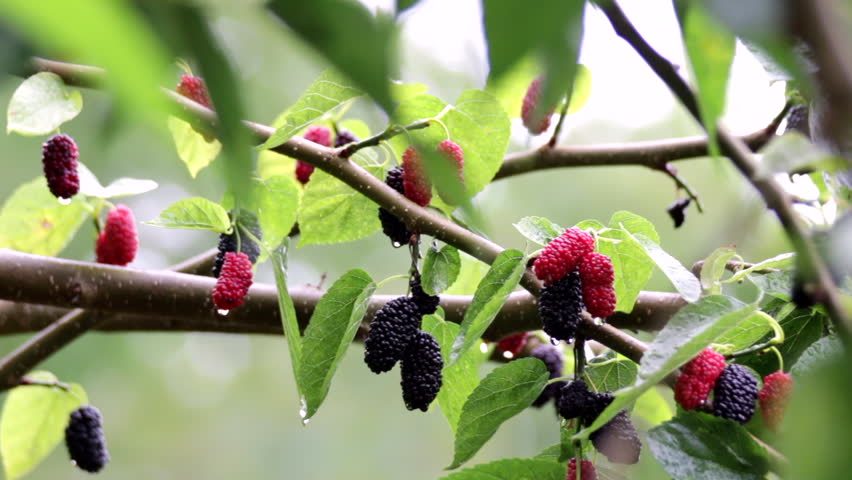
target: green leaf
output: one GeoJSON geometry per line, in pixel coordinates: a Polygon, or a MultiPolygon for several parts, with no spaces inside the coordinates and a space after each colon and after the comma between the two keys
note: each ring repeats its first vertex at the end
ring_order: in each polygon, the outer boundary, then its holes
{"type": "MultiPolygon", "coordinates": [[[[782,318],[778,318],[780,325],[785,333],[785,342],[777,347],[783,358],[786,366],[794,365],[807,348],[822,337],[827,319],[825,314],[816,309],[805,308],[794,310],[782,318]]],[[[736,361],[752,368],[762,375],[768,374],[778,370],[778,361],[774,355],[761,355],[753,354],[736,359],[736,361]]],[[[767,335],[760,340],[768,340],[770,335],[767,335]]]]}
{"type": "Polygon", "coordinates": [[[486,354],[477,349],[469,349],[455,364],[449,365],[449,359],[453,341],[459,330],[459,324],[447,322],[434,314],[423,317],[422,330],[433,335],[440,345],[445,362],[445,366],[442,372],[443,385],[438,394],[437,400],[442,412],[447,419],[451,428],[455,433],[462,410],[467,399],[479,383],[479,367],[487,358],[486,354]]]}
{"type": "Polygon", "coordinates": [[[213,162],[220,152],[222,147],[221,143],[215,139],[206,140],[203,135],[199,133],[188,123],[176,117],[168,117],[168,127],[170,131],[179,157],[187,168],[192,178],[195,178],[199,172],[213,162]]]}
{"type": "Polygon", "coordinates": [[[78,163],[78,174],[80,178],[80,192],[88,197],[104,198],[104,199],[124,197],[142,194],[158,188],[158,184],[153,180],[129,178],[125,177],[115,180],[106,187],[102,186],[96,176],[83,163],[78,163]]]}
{"type": "Polygon", "coordinates": [[[434,244],[428,251],[423,263],[422,280],[422,286],[427,293],[434,295],[441,293],[456,281],[461,268],[461,260],[457,249],[450,245],[445,245],[439,251],[434,244]]]}
{"type": "Polygon", "coordinates": [[[377,286],[364,270],[354,269],[346,273],[336,281],[318,303],[306,329],[302,344],[301,364],[298,377],[305,403],[304,421],[313,416],[326,397],[334,374],[347,349],[352,342],[365,313],[370,297],[377,286]]]}
{"type": "Polygon", "coordinates": [[[229,191],[234,194],[239,203],[251,195],[251,176],[254,167],[251,152],[253,139],[243,123],[245,116],[240,94],[243,90],[229,59],[220,43],[219,37],[213,33],[200,6],[186,4],[174,4],[172,16],[179,22],[184,45],[195,56],[215,107],[217,115],[216,130],[217,136],[222,145],[225,179],[229,191]]]}
{"type": "Polygon", "coordinates": [[[290,242],[286,242],[273,252],[271,261],[275,277],[278,299],[279,311],[291,361],[292,370],[298,393],[302,395],[299,373],[301,368],[302,339],[293,302],[289,294],[287,283],[287,252],[290,242]]]}
{"type": "Polygon", "coordinates": [[[83,103],[79,90],[66,88],[60,76],[50,72],[41,72],[27,78],[14,92],[9,104],[7,112],[7,133],[13,132],[28,136],[46,135],[56,130],[64,123],[76,117],[82,109],[83,103]]]}
{"type": "Polygon", "coordinates": [[[771,272],[766,274],[756,274],[748,276],[749,280],[765,294],[784,300],[790,300],[793,286],[793,272],[789,270],[771,272]]]}
{"type": "Polygon", "coordinates": [[[159,40],[143,20],[127,2],[92,2],[85,0],[69,0],[48,5],[44,2],[33,2],[29,0],[6,0],[0,3],[0,15],[8,25],[14,25],[16,30],[25,35],[43,51],[62,52],[64,57],[82,59],[89,63],[104,68],[109,74],[103,81],[104,86],[112,91],[123,106],[123,112],[144,118],[154,125],[161,125],[163,113],[166,109],[166,100],[158,88],[169,69],[169,58],[159,40]],[[61,14],[45,15],[46,9],[60,8],[61,14]],[[128,46],[132,46],[132,54],[128,54],[128,46]]]}
{"type": "Polygon", "coordinates": [[[284,238],[288,236],[295,223],[299,206],[300,194],[300,189],[294,177],[277,175],[262,179],[255,179],[253,183],[254,194],[251,199],[246,205],[249,209],[256,212],[263,234],[262,240],[267,249],[271,251],[277,248],[284,238]]]}
{"type": "Polygon", "coordinates": [[[762,315],[753,314],[738,323],[735,327],[729,330],[713,343],[729,345],[732,352],[736,352],[754,344],[758,341],[766,336],[773,329],[762,315]]]}
{"type": "Polygon", "coordinates": [[[484,378],[465,402],[456,432],[454,459],[449,469],[456,468],[471,458],[493,435],[502,423],[529,407],[542,391],[549,377],[549,373],[543,362],[536,358],[528,357],[510,362],[497,368],[484,378]]]}
{"type": "Polygon", "coordinates": [[[362,92],[348,84],[348,80],[333,70],[326,70],[304,91],[296,103],[276,118],[273,125],[277,130],[258,148],[269,149],[281,145],[298,133],[306,128],[332,110],[339,107],[350,99],[360,96],[362,92]]]}
{"type": "Polygon", "coordinates": [[[736,256],[736,250],[731,247],[720,247],[715,250],[705,259],[700,272],[700,279],[702,288],[710,294],[721,294],[721,285],[719,281],[724,274],[728,262],[736,256]]]}
{"type": "Polygon", "coordinates": [[[654,426],[669,420],[675,415],[672,406],[668,403],[660,390],[662,386],[649,389],[638,397],[632,411],[632,415],[641,419],[650,426],[654,426]]]}
{"type": "Polygon", "coordinates": [[[614,285],[617,299],[616,310],[626,312],[631,311],[639,293],[651,277],[653,273],[653,263],[647,256],[643,247],[627,233],[641,234],[659,244],[659,237],[652,223],[640,216],[626,211],[618,211],[612,215],[609,223],[610,229],[602,232],[597,243],[599,252],[610,257],[614,266],[615,280],[614,285]]]}
{"type": "Polygon", "coordinates": [[[562,443],[558,443],[548,447],[543,450],[533,458],[536,459],[549,461],[554,462],[559,462],[561,457],[562,443]]]}
{"type": "MultiPolygon", "coordinates": [[[[19,386],[10,391],[4,405],[0,425],[0,448],[6,479],[11,480],[22,477],[36,467],[62,440],[71,412],[87,402],[86,393],[80,385],[71,384],[68,392],[57,387],[35,386],[19,386]]],[[[29,379],[54,383],[57,379],[52,373],[41,371],[28,374],[29,379]]]]}
{"type": "Polygon", "coordinates": [[[716,139],[716,126],[724,111],[728,79],[735,52],[735,38],[698,4],[690,4],[683,23],[684,42],[697,86],[699,108],[702,120],[710,140],[710,151],[715,156],[719,156],[719,149],[716,139]]]}
{"type": "Polygon", "coordinates": [[[632,235],[628,233],[644,250],[648,256],[661,270],[669,279],[676,289],[687,302],[693,302],[697,301],[701,294],[701,286],[698,279],[676,259],[665,251],[655,242],[641,234],[632,235]]]}
{"type": "MultiPolygon", "coordinates": [[[[342,182],[323,171],[315,170],[310,181],[307,185],[302,198],[299,214],[300,238],[300,246],[315,244],[330,244],[352,241],[369,236],[380,229],[376,204],[371,200],[342,182]]],[[[383,166],[365,167],[370,173],[379,178],[383,178],[385,171],[383,166]]]]}
{"type": "Polygon", "coordinates": [[[762,480],[769,471],[769,463],[765,449],[756,442],[745,428],[735,422],[696,412],[681,412],[677,417],[649,431],[648,442],[651,451],[669,475],[678,479],[713,480],[762,480]]]}
{"type": "Polygon", "coordinates": [[[44,176],[18,187],[6,201],[0,211],[0,248],[9,248],[23,252],[52,256],[60,253],[71,240],[82,224],[90,215],[84,200],[76,195],[68,205],[62,205],[48,190],[44,176]]]}
{"type": "Polygon", "coordinates": [[[799,357],[790,370],[791,374],[798,378],[803,378],[809,375],[818,368],[831,362],[840,359],[843,353],[843,345],[839,338],[835,336],[825,336],[810,345],[799,357]]]}
{"type": "Polygon", "coordinates": [[[168,228],[195,229],[209,230],[219,233],[227,233],[232,226],[227,212],[221,205],[201,197],[192,197],[177,201],[162,211],[157,218],[144,223],[154,226],[168,228]]]}
{"type": "Polygon", "coordinates": [[[531,241],[542,246],[546,245],[551,241],[561,235],[564,229],[546,218],[534,216],[529,216],[523,218],[513,225],[519,233],[531,241]]]}
{"type": "Polygon", "coordinates": [[[464,252],[460,252],[461,264],[460,272],[456,280],[444,293],[458,295],[472,295],[475,291],[489,269],[488,265],[471,256],[464,252]]]}
{"type": "Polygon", "coordinates": [[[637,364],[630,360],[623,357],[618,357],[613,355],[604,358],[594,359],[589,362],[584,370],[584,376],[586,381],[592,390],[598,392],[608,392],[615,391],[634,384],[637,376],[638,368],[637,364]]]}
{"type": "Polygon", "coordinates": [[[774,138],[764,147],[760,151],[762,157],[755,178],[763,179],[777,173],[789,173],[816,170],[821,170],[832,172],[847,168],[845,160],[815,145],[806,137],[798,132],[790,132],[774,138]]]}
{"type": "Polygon", "coordinates": [[[479,465],[456,472],[446,476],[441,480],[565,480],[566,470],[565,465],[538,458],[531,459],[505,459],[479,465]]]}
{"type": "Polygon", "coordinates": [[[395,73],[396,28],[392,17],[381,14],[374,16],[361,3],[344,0],[319,0],[307,3],[284,0],[273,0],[266,6],[290,27],[296,34],[326,57],[328,61],[374,99],[387,113],[394,109],[389,85],[391,76],[395,73]]]}
{"type": "Polygon", "coordinates": [[[507,249],[500,253],[479,285],[461,324],[461,328],[453,346],[451,358],[454,362],[478,341],[494,319],[509,295],[518,284],[525,270],[525,257],[522,252],[512,249],[507,249]]]}
{"type": "Polygon", "coordinates": [[[597,418],[594,423],[575,436],[584,440],[592,432],[598,429],[647,390],[657,384],[673,371],[690,360],[702,350],[757,309],[756,304],[745,304],[732,297],[717,295],[704,297],[695,303],[687,305],[677,312],[651,343],[641,359],[636,385],[616,392],[615,399],[597,418]]]}
{"type": "Polygon", "coordinates": [[[769,269],[785,269],[790,267],[793,265],[795,254],[791,252],[783,253],[765,260],[759,262],[745,269],[735,272],[729,279],[725,280],[725,283],[733,283],[741,281],[747,276],[753,273],[769,269]]]}

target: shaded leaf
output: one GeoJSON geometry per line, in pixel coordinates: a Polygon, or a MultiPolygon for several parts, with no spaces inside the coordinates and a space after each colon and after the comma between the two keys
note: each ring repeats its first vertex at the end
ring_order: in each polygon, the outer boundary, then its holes
{"type": "Polygon", "coordinates": [[[291,361],[292,370],[298,393],[301,397],[302,388],[299,375],[301,368],[302,339],[293,302],[290,296],[287,284],[287,251],[289,247],[289,241],[273,252],[271,260],[277,288],[279,311],[291,361]]]}
{"type": "Polygon", "coordinates": [[[549,377],[549,373],[543,362],[536,358],[528,357],[510,362],[495,369],[482,380],[464,404],[455,437],[455,450],[453,462],[449,468],[456,468],[471,458],[493,435],[502,423],[526,409],[538,397],[549,377]]]}
{"type": "Polygon", "coordinates": [[[460,256],[457,249],[450,245],[444,245],[439,251],[434,244],[427,252],[426,256],[423,262],[422,275],[422,285],[424,290],[428,293],[434,295],[438,294],[442,292],[455,282],[460,272],[461,264],[460,256]]]}
{"type": "Polygon", "coordinates": [[[615,391],[633,385],[636,380],[638,369],[637,364],[630,360],[622,357],[611,356],[610,358],[594,359],[589,362],[584,370],[584,377],[589,386],[593,391],[600,392],[606,392],[615,391]]]}
{"type": "Polygon", "coordinates": [[[564,229],[558,225],[543,217],[531,216],[523,218],[513,225],[519,233],[534,243],[544,246],[562,233],[564,229]]]}
{"type": "Polygon", "coordinates": [[[810,345],[799,357],[790,370],[791,374],[798,378],[804,377],[815,371],[818,368],[840,358],[843,353],[843,345],[839,338],[835,336],[825,336],[810,345]]]}
{"type": "Polygon", "coordinates": [[[300,369],[298,375],[306,410],[304,420],[312,417],[325,399],[335,372],[346,351],[352,342],[365,313],[370,298],[376,287],[370,276],[363,270],[355,269],[346,273],[335,282],[317,304],[303,337],[300,369]]]}
{"type": "Polygon", "coordinates": [[[663,250],[658,244],[642,234],[630,235],[644,250],[647,255],[655,263],[671,282],[676,289],[687,302],[695,302],[701,296],[701,286],[699,280],[675,258],[663,250]]]}
{"type": "Polygon", "coordinates": [[[153,226],[169,228],[196,229],[209,230],[219,233],[227,233],[232,226],[227,212],[221,205],[201,197],[192,197],[177,201],[162,211],[158,217],[145,223],[153,226]]]}
{"type": "Polygon", "coordinates": [[[700,279],[702,288],[707,292],[711,294],[721,294],[721,285],[719,281],[724,274],[728,262],[736,256],[736,250],[731,247],[720,247],[715,250],[705,259],[700,272],[700,279]]]}
{"type": "Polygon", "coordinates": [[[64,85],[62,78],[52,72],[40,72],[31,76],[22,82],[14,92],[8,106],[7,113],[7,134],[12,132],[29,136],[46,135],[56,130],[64,123],[76,117],[82,109],[83,103],[79,90],[68,88],[64,85]]]}
{"type": "MultiPolygon", "coordinates": [[[[631,237],[630,233],[643,235],[659,244],[659,237],[652,223],[640,216],[626,211],[618,211],[613,214],[609,223],[610,230],[605,230],[601,233],[597,243],[598,251],[610,257],[614,266],[615,280],[614,286],[617,300],[616,311],[631,312],[639,293],[651,277],[653,273],[653,263],[647,256],[643,247],[631,237]]],[[[597,222],[582,222],[583,228],[601,224],[597,222]]]]}
{"type": "Polygon", "coordinates": [[[213,162],[220,152],[222,147],[221,143],[215,139],[208,140],[202,135],[194,130],[190,124],[176,117],[169,117],[168,122],[168,127],[171,133],[177,152],[178,156],[187,168],[192,178],[195,178],[199,172],[213,162]]]}

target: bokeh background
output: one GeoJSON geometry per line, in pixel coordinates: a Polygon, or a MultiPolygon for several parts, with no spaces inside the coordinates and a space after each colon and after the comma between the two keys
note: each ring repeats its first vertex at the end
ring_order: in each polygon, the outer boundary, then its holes
{"type": "MultiPolygon", "coordinates": [[[[138,333],[130,334],[88,334],[43,365],[65,380],[82,383],[103,415],[113,461],[100,476],[106,479],[254,478],[259,479],[431,479],[440,477],[452,456],[452,434],[437,406],[426,414],[407,412],[401,400],[397,372],[375,377],[362,365],[363,346],[353,345],[342,364],[321,411],[306,427],[301,424],[285,339],[277,337],[188,334],[138,333]]],[[[747,183],[724,161],[701,159],[677,163],[678,169],[704,200],[704,215],[690,208],[685,226],[675,231],[664,209],[675,199],[674,184],[662,174],[638,167],[551,170],[500,180],[474,199],[485,219],[484,232],[504,247],[528,247],[511,225],[523,216],[540,214],[566,226],[591,217],[606,221],[613,212],[626,208],[655,222],[664,248],[688,266],[721,245],[735,245],[746,259],[757,260],[788,250],[783,233],[747,183]]],[[[646,66],[614,34],[599,12],[589,9],[581,61],[592,70],[592,90],[586,107],[569,118],[560,143],[583,144],[659,139],[698,134],[698,128],[646,66]]],[[[219,200],[225,188],[220,169],[213,166],[192,180],[166,135],[132,124],[116,124],[107,95],[85,89],[83,114],[62,129],[77,139],[83,161],[105,183],[121,176],[155,179],[160,189],[126,200],[141,221],[151,219],[172,202],[193,195],[219,200]]],[[[214,31],[220,36],[238,70],[250,119],[268,123],[288,107],[327,65],[315,53],[264,12],[258,1],[210,1],[214,31]]],[[[401,80],[428,84],[431,93],[450,102],[467,88],[483,88],[488,72],[479,1],[424,0],[402,18],[401,80]]],[[[324,274],[331,280],[353,267],[365,268],[375,280],[406,271],[408,252],[392,250],[386,238],[377,234],[367,239],[342,245],[300,247],[291,253],[290,284],[318,283],[324,274]]],[[[739,44],[732,75],[725,123],[738,134],[763,128],[784,104],[784,84],[772,84],[752,55],[739,44]]],[[[552,408],[527,411],[506,423],[470,464],[501,458],[532,456],[558,441],[558,424],[552,408]]],[[[166,230],[140,225],[141,249],[134,268],[161,268],[216,245],[213,233],[166,230]]],[[[671,1],[626,0],[621,5],[653,45],[678,65],[687,68],[671,1]]],[[[19,184],[41,175],[40,138],[0,135],[0,197],[6,199],[19,184]]],[[[87,475],[68,466],[67,455],[60,446],[29,479],[82,478],[87,475]]],[[[87,223],[61,256],[91,261],[95,231],[87,223]]],[[[385,127],[385,119],[363,100],[346,117],[365,120],[375,132],[385,127]]],[[[649,454],[630,473],[631,478],[657,478],[663,474],[649,454]]],[[[515,120],[510,152],[538,145],[515,120]]],[[[6,104],[22,78],[1,76],[0,104],[6,104]]],[[[7,352],[26,337],[0,338],[0,352],[7,352]]],[[[648,289],[671,290],[664,277],[656,274],[648,289]]],[[[257,281],[272,283],[271,271],[266,264],[258,270],[257,281]]],[[[369,1],[371,8],[392,9],[392,1],[369,1]]],[[[385,292],[402,291],[402,282],[390,282],[385,292]]]]}

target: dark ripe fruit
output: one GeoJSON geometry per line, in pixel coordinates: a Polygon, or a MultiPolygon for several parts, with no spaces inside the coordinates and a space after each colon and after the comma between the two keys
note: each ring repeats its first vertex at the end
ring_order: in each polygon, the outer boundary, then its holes
{"type": "MultiPolygon", "coordinates": [[[[550,344],[542,344],[533,349],[530,356],[540,359],[544,363],[548,370],[550,379],[554,379],[562,376],[564,364],[563,354],[561,350],[555,346],[550,344]]],[[[546,386],[542,392],[532,405],[535,407],[541,407],[557,394],[563,385],[560,381],[546,386]]]]}
{"type": "Polygon", "coordinates": [[[745,424],[750,420],[754,413],[758,394],[757,385],[757,380],[746,367],[738,364],[732,364],[727,366],[717,380],[713,392],[713,414],[717,416],[745,424]]]}
{"type": "Polygon", "coordinates": [[[80,185],[77,171],[79,154],[77,145],[69,135],[59,134],[48,139],[42,146],[42,155],[43,169],[49,190],[56,197],[62,199],[69,199],[78,193],[80,185]]]}
{"type": "Polygon", "coordinates": [[[574,337],[581,320],[582,311],[584,307],[582,288],[579,273],[575,270],[556,282],[545,285],[540,296],[538,304],[538,311],[545,333],[556,340],[571,341],[574,337]]]}
{"type": "Polygon", "coordinates": [[[350,143],[357,142],[358,138],[351,132],[346,130],[340,130],[337,135],[334,146],[337,147],[341,147],[350,143]]]}
{"type": "Polygon", "coordinates": [[[641,441],[635,428],[626,411],[620,411],[613,419],[590,435],[590,439],[597,450],[608,458],[609,462],[620,464],[634,464],[638,462],[641,451],[641,441]]]}
{"type": "Polygon", "coordinates": [[[687,198],[678,199],[667,208],[667,212],[672,219],[674,223],[674,228],[679,228],[684,223],[685,219],[685,210],[689,205],[691,201],[690,197],[685,197],[687,198]]]}
{"type": "MultiPolygon", "coordinates": [[[[390,238],[392,245],[396,248],[409,244],[413,234],[407,227],[403,221],[380,206],[378,210],[379,219],[382,226],[383,233],[390,238]]],[[[388,171],[385,181],[385,183],[399,193],[404,195],[404,190],[403,171],[402,167],[397,166],[388,171]]]]}
{"type": "MultiPolygon", "coordinates": [[[[215,278],[219,277],[226,253],[237,251],[237,232],[235,231],[229,234],[224,233],[219,235],[218,251],[213,266],[212,273],[215,278]]],[[[243,232],[240,232],[239,245],[241,252],[245,253],[253,264],[256,262],[260,254],[260,246],[247,235],[243,232]]],[[[240,225],[234,229],[242,227],[249,230],[257,239],[262,239],[262,231],[255,215],[245,211],[241,211],[238,221],[240,225]]]]}
{"type": "Polygon", "coordinates": [[[379,309],[370,325],[370,329],[365,340],[365,362],[369,369],[375,373],[382,373],[391,370],[397,361],[401,360],[406,349],[420,327],[422,315],[416,302],[412,297],[403,296],[393,299],[379,309]]]}
{"type": "Polygon", "coordinates": [[[401,384],[404,402],[408,410],[418,409],[425,412],[438,394],[442,385],[442,377],[443,361],[438,343],[429,333],[418,331],[406,349],[401,362],[401,384]]]}
{"type": "Polygon", "coordinates": [[[97,473],[109,462],[110,458],[102,425],[102,418],[100,412],[94,407],[86,405],[71,413],[68,425],[65,430],[65,443],[71,459],[78,468],[90,473],[97,473]]]}

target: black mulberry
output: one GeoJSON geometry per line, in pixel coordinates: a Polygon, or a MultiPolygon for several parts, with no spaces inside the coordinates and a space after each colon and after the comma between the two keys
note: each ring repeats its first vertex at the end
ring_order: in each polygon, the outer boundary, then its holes
{"type": "Polygon", "coordinates": [[[442,377],[443,361],[438,343],[429,333],[419,331],[411,341],[406,350],[401,363],[401,383],[404,402],[408,410],[420,409],[425,412],[438,394],[442,384],[442,377]]]}
{"type": "Polygon", "coordinates": [[[592,403],[594,394],[588,388],[586,384],[583,380],[576,380],[567,384],[561,388],[556,399],[556,405],[560,415],[567,420],[569,420],[583,416],[587,411],[590,404],[592,403]]]}
{"type": "MultiPolygon", "coordinates": [[[[563,355],[560,349],[550,344],[542,344],[533,349],[530,355],[543,361],[547,369],[550,374],[549,378],[552,379],[562,376],[564,363],[563,355]]],[[[535,407],[541,407],[557,394],[563,386],[565,382],[556,382],[547,385],[539,396],[532,404],[535,407]]]]}
{"type": "MultiPolygon", "coordinates": [[[[220,234],[218,248],[218,252],[215,259],[212,273],[215,278],[219,277],[224,260],[225,254],[229,252],[236,252],[237,248],[237,232],[235,231],[229,234],[220,234]]],[[[238,222],[240,226],[248,230],[258,239],[262,239],[262,232],[256,216],[248,212],[241,211],[238,218],[238,222]]],[[[248,256],[253,265],[256,261],[260,254],[260,246],[250,238],[244,232],[240,232],[240,251],[248,256]]]]}
{"type": "Polygon", "coordinates": [[[563,278],[543,287],[538,306],[539,314],[543,324],[543,330],[554,339],[569,341],[574,338],[581,319],[582,312],[584,308],[582,287],[579,272],[575,269],[563,278]]]}
{"type": "Polygon", "coordinates": [[[393,368],[397,361],[401,360],[406,349],[419,329],[422,316],[413,298],[409,297],[398,297],[388,302],[376,313],[365,341],[365,362],[373,373],[381,373],[386,372],[393,368]]]}
{"type": "Polygon", "coordinates": [[[423,315],[429,315],[435,313],[440,302],[440,298],[435,295],[428,295],[423,289],[421,283],[421,278],[419,274],[415,274],[411,278],[409,283],[412,297],[423,315]]]}
{"type": "Polygon", "coordinates": [[[69,135],[59,134],[51,137],[42,145],[42,155],[43,169],[49,190],[56,198],[69,199],[78,193],[80,186],[78,171],[78,161],[79,153],[77,145],[69,135]]]}
{"type": "Polygon", "coordinates": [[[347,130],[340,130],[337,135],[334,146],[337,147],[341,147],[350,143],[357,142],[358,138],[351,132],[347,130]]]}
{"type": "Polygon", "coordinates": [[[102,418],[100,412],[94,407],[86,405],[71,413],[69,423],[65,431],[65,441],[71,459],[80,469],[92,473],[98,472],[107,464],[110,459],[102,426],[102,418]]]}
{"type": "MultiPolygon", "coordinates": [[[[403,221],[385,209],[380,207],[378,214],[382,227],[383,233],[390,238],[393,246],[397,248],[401,246],[409,243],[412,235],[403,221]]],[[[403,175],[402,168],[398,166],[388,171],[385,182],[389,186],[399,193],[404,195],[403,175]]]]}
{"type": "Polygon", "coordinates": [[[809,109],[807,105],[796,105],[790,109],[790,111],[787,117],[787,125],[784,132],[785,133],[792,131],[796,131],[810,138],[809,113],[809,109]]]}
{"type": "Polygon", "coordinates": [[[635,428],[627,412],[622,410],[612,420],[590,435],[590,439],[597,450],[606,456],[610,462],[621,464],[634,464],[638,462],[641,449],[641,441],[635,428]]]}
{"type": "Polygon", "coordinates": [[[754,413],[758,394],[757,381],[744,365],[732,364],[727,366],[717,380],[714,388],[713,409],[714,415],[744,424],[748,422],[754,413]]]}

